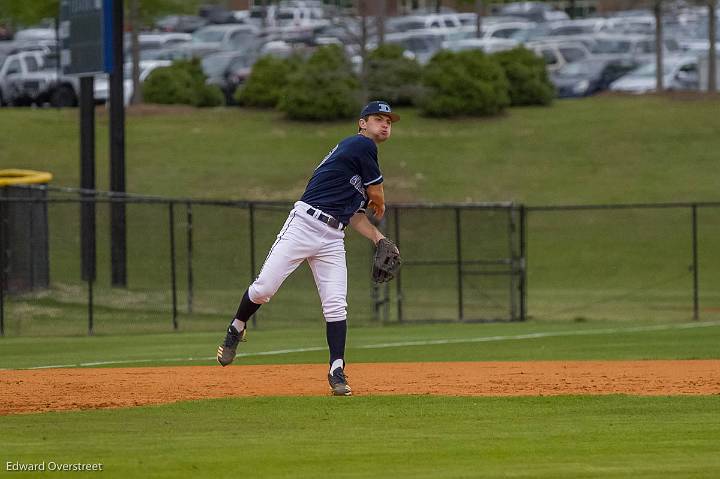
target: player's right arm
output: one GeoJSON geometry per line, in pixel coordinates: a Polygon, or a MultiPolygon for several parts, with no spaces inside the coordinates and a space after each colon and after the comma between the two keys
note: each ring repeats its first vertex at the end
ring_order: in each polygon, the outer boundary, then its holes
{"type": "Polygon", "coordinates": [[[363,236],[373,242],[373,244],[377,244],[379,240],[385,238],[385,237],[370,221],[364,212],[359,212],[350,217],[350,225],[363,236]]]}
{"type": "Polygon", "coordinates": [[[385,202],[383,185],[381,182],[380,184],[372,185],[367,186],[367,193],[369,201],[367,206],[374,211],[374,216],[379,220],[383,218],[385,210],[385,202]]]}

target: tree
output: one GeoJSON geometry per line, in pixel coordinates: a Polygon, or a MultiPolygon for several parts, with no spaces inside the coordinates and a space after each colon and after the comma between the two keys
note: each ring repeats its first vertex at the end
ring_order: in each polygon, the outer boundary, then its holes
{"type": "Polygon", "coordinates": [[[36,24],[44,19],[53,18],[57,18],[59,11],[59,0],[2,0],[0,3],[0,20],[7,20],[13,28],[20,26],[28,26],[36,24]]]}
{"type": "Polygon", "coordinates": [[[509,84],[502,66],[492,57],[479,50],[469,50],[456,53],[448,51],[442,51],[436,54],[425,67],[423,74],[424,95],[420,97],[419,105],[421,112],[425,115],[437,117],[470,116],[488,116],[498,114],[506,107],[510,105],[509,84]]]}
{"type": "Polygon", "coordinates": [[[290,119],[303,120],[331,120],[354,117],[361,107],[360,94],[360,85],[353,73],[351,66],[340,47],[335,44],[318,48],[312,56],[293,73],[289,77],[288,82],[278,105],[279,109],[287,114],[290,119]]]}

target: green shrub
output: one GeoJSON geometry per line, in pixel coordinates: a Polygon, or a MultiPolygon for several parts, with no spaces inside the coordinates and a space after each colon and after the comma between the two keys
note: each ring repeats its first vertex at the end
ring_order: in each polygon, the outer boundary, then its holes
{"type": "Polygon", "coordinates": [[[273,108],[277,106],[291,73],[297,70],[302,61],[299,57],[294,56],[287,59],[281,59],[270,56],[265,56],[257,61],[253,66],[251,74],[243,86],[236,91],[235,98],[239,105],[269,108],[273,108]]]}
{"type": "Polygon", "coordinates": [[[278,108],[287,114],[288,118],[298,120],[329,120],[351,118],[357,115],[361,107],[360,100],[360,85],[352,71],[350,63],[345,57],[341,48],[335,45],[318,48],[313,55],[294,72],[290,74],[287,85],[278,104],[278,108]]]}
{"type": "Polygon", "coordinates": [[[470,50],[457,53],[442,51],[435,55],[425,67],[422,84],[424,91],[419,101],[420,110],[424,115],[440,117],[465,116],[486,116],[498,114],[510,103],[508,92],[509,84],[502,68],[495,59],[478,50],[470,50]]]}
{"type": "Polygon", "coordinates": [[[544,60],[525,48],[519,47],[512,50],[500,52],[493,55],[503,68],[510,85],[509,92],[512,106],[529,105],[547,105],[551,103],[555,95],[555,91],[547,76],[546,67],[544,60]]]}
{"type": "Polygon", "coordinates": [[[406,58],[403,54],[404,50],[400,45],[384,44],[371,52],[368,57],[366,83],[369,98],[380,98],[386,100],[393,106],[409,105],[414,103],[419,94],[422,69],[416,60],[406,58]]]}
{"type": "Polygon", "coordinates": [[[159,68],[153,70],[142,86],[144,99],[149,103],[170,104],[185,104],[200,107],[209,107],[222,105],[224,101],[223,94],[217,86],[206,85],[206,79],[198,59],[175,61],[171,66],[159,68]]]}

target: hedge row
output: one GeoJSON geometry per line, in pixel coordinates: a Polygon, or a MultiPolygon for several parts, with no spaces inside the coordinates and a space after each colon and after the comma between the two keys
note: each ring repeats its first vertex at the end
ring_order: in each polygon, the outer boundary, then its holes
{"type": "Polygon", "coordinates": [[[169,104],[186,104],[198,107],[210,107],[224,105],[224,96],[219,88],[205,83],[206,78],[198,59],[175,61],[171,66],[158,68],[152,72],[142,85],[143,97],[148,103],[169,104]]]}
{"type": "MultiPolygon", "coordinates": [[[[320,47],[307,61],[299,57],[284,59],[265,57],[256,62],[247,81],[234,95],[240,105],[265,108],[277,108],[291,119],[304,120],[329,120],[354,117],[360,109],[363,98],[383,99],[395,106],[416,105],[424,115],[437,117],[497,115],[510,105],[547,105],[553,100],[554,90],[547,77],[544,61],[529,51],[521,48],[489,55],[477,50],[460,52],[441,51],[423,68],[413,59],[406,58],[401,46],[383,45],[369,54],[363,84],[353,72],[352,66],[339,46],[320,47]]],[[[222,95],[216,88],[205,86],[201,69],[197,61],[185,61],[154,71],[145,83],[144,92],[147,101],[162,103],[186,103],[198,106],[211,106],[222,104],[222,95]]]]}

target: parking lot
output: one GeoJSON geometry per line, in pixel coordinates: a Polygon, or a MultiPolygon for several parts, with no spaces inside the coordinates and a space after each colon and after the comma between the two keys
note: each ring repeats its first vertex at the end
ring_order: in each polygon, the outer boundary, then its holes
{"type": "MultiPolygon", "coordinates": [[[[132,101],[135,89],[157,68],[168,66],[175,60],[199,58],[208,83],[221,89],[226,105],[234,104],[234,94],[251,74],[254,63],[265,54],[285,58],[295,54],[307,56],[319,46],[332,44],[341,45],[356,74],[362,76],[368,53],[383,43],[399,44],[407,57],[425,66],[438,51],[480,50],[489,53],[521,47],[527,48],[545,60],[547,72],[558,97],[583,97],[607,90],[632,93],[654,92],[661,76],[663,90],[696,91],[709,89],[710,52],[708,7],[688,7],[679,2],[666,2],[662,18],[662,38],[656,38],[656,16],[649,10],[618,11],[599,16],[571,19],[566,13],[539,2],[488,4],[484,16],[442,8],[440,12],[412,11],[393,16],[368,15],[351,8],[344,9],[318,1],[287,1],[233,12],[220,8],[203,8],[194,15],[171,14],[160,17],[134,36],[128,31],[125,38],[124,99],[127,105],[132,101]],[[656,75],[657,45],[662,45],[663,70],[661,75],[656,75]]],[[[12,32],[5,28],[0,47],[0,105],[70,107],[78,104],[79,82],[77,77],[63,74],[59,65],[57,32],[51,20],[12,32]]],[[[109,90],[106,75],[97,75],[95,81],[95,101],[101,103],[107,102],[109,90]]],[[[716,32],[715,45],[720,45],[716,32]]]]}

